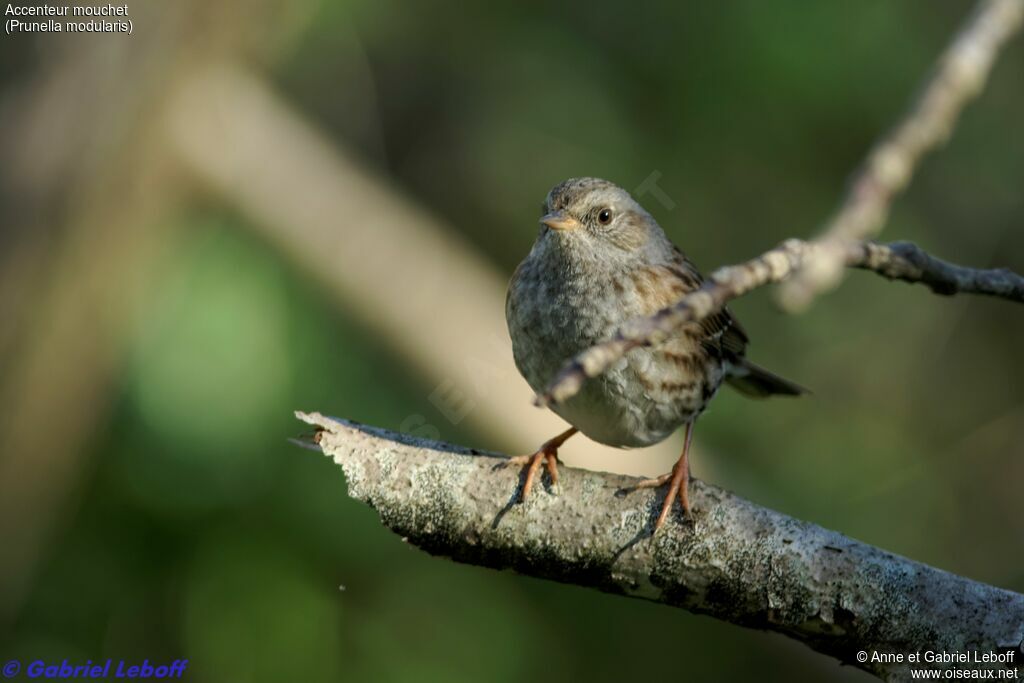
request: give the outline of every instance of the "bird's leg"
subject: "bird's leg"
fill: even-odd
[[[558,483],[557,460],[557,453],[559,448],[572,436],[577,433],[577,429],[573,427],[547,441],[534,454],[513,457],[508,459],[507,464],[512,465],[519,465],[527,467],[526,477],[520,499],[524,501],[532,489],[533,483],[540,465],[544,461],[554,487]]]
[[[675,500],[678,497],[685,516],[690,516],[690,508],[688,496],[689,480],[689,467],[688,456],[693,430],[693,421],[687,423],[682,454],[671,472],[652,479],[644,480],[638,483],[634,488],[650,488],[659,487],[668,482],[670,483],[662,509],[655,525],[655,532],[664,524]]]

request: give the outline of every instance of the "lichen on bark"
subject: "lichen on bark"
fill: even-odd
[[[692,517],[673,519],[654,535],[652,526],[660,507],[660,490],[629,491],[635,478],[562,466],[557,496],[546,486],[537,488],[526,502],[518,503],[517,471],[504,466],[506,456],[399,434],[313,413],[296,415],[316,428],[314,444],[343,467],[351,496],[377,509],[384,525],[432,555],[668,604],[749,627],[780,632],[830,656],[894,681],[907,676],[906,664],[858,662],[857,652],[990,651],[1020,647],[1024,637],[1024,595],[979,583],[887,552],[820,527],[756,505],[718,487],[696,480],[692,483]]]

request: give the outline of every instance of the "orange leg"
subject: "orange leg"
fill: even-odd
[[[662,509],[655,525],[655,532],[664,524],[675,500],[678,498],[685,516],[689,516],[691,511],[688,498],[689,474],[688,452],[690,447],[693,429],[693,423],[691,422],[686,425],[685,439],[682,454],[671,472],[656,478],[642,481],[637,484],[635,488],[650,488],[659,487],[669,481],[670,483]]]
[[[544,443],[534,454],[512,457],[508,459],[507,464],[526,466],[527,472],[520,500],[525,500],[531,490],[538,470],[544,461],[553,486],[558,484],[557,459],[557,451],[565,441],[578,432],[577,428],[573,427]]]

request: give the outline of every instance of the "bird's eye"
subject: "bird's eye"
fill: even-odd
[[[610,223],[612,218],[612,213],[610,209],[604,208],[599,212],[598,216],[598,220],[602,225],[606,225]]]

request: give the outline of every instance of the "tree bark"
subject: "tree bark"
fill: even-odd
[[[519,504],[519,470],[504,466],[505,456],[391,432],[313,413],[295,415],[316,428],[311,442],[343,467],[351,496],[375,508],[388,528],[429,553],[472,564],[503,569],[679,607],[744,626],[780,632],[826,654],[892,681],[908,678],[910,653],[956,653],[1013,651],[1018,667],[1024,638],[1024,595],[986,585],[913,561],[754,504],[698,479],[691,484],[692,517],[683,519],[678,512],[656,535],[651,532],[660,506],[661,490],[627,491],[637,480],[626,476],[562,467],[558,496],[541,486],[523,503]],[[871,661],[876,655],[902,655],[903,663]],[[944,665],[961,668],[1005,667],[973,662]]]

